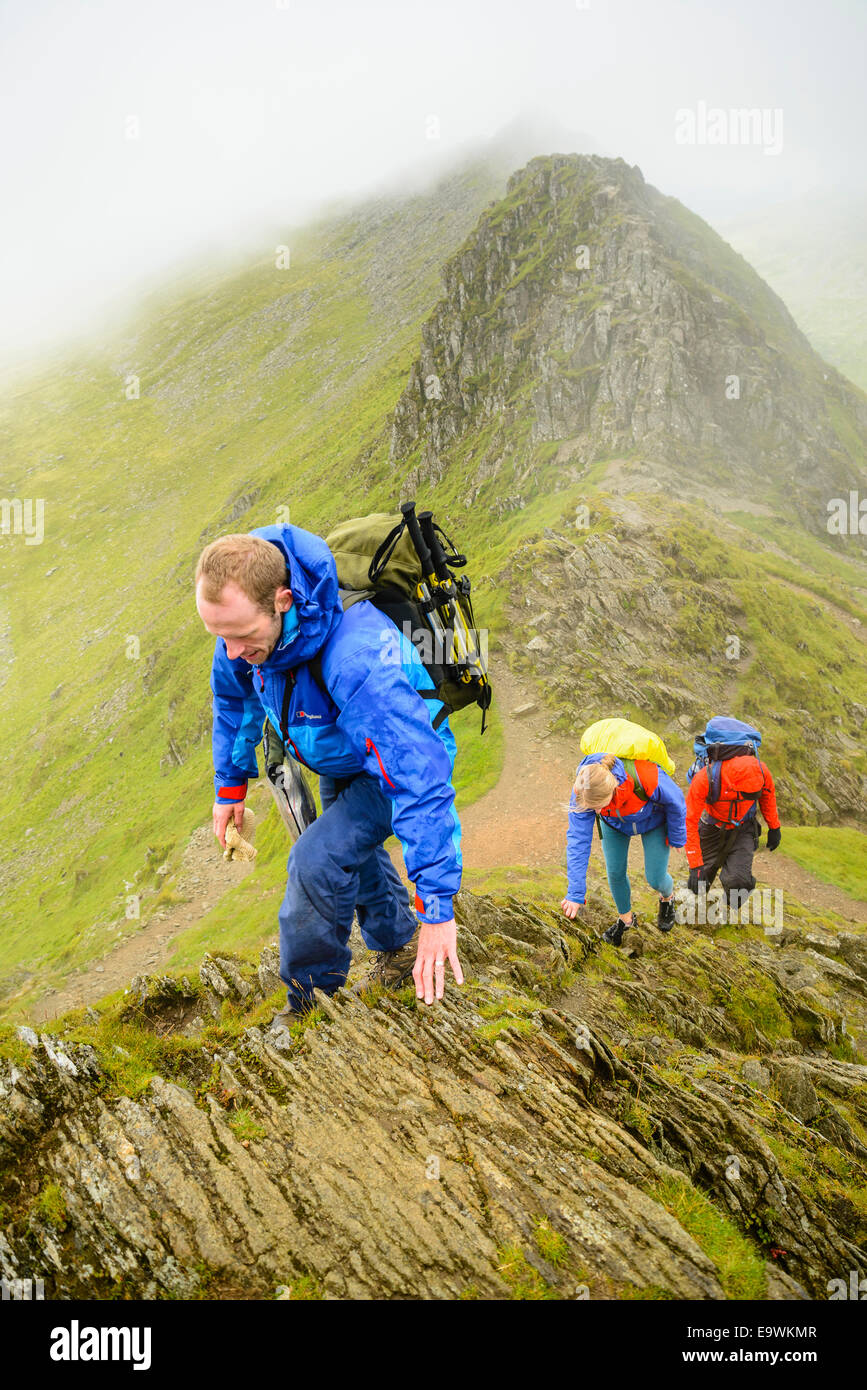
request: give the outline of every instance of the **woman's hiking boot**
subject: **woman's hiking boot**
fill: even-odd
[[[660,898],[658,911],[657,924],[658,929],[662,932],[670,932],[675,924],[675,904],[673,896],[669,899]]]
[[[603,934],[603,940],[617,947],[621,946],[623,936],[627,930],[630,930],[638,925],[638,916],[633,912],[631,921],[628,924],[619,917]]]

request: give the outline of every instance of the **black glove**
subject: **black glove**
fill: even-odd
[[[781,827],[769,828],[767,834],[767,847],[769,851],[774,851],[780,845],[781,839]]]
[[[689,870],[688,883],[688,890],[695,895],[698,895],[699,888],[698,887],[702,872],[702,865],[697,868],[692,868]]]

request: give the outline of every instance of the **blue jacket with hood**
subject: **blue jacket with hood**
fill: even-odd
[[[664,824],[669,845],[682,848],[686,842],[686,805],[683,793],[663,768],[658,767],[658,786],[639,811],[621,816],[609,815],[604,818],[608,826],[626,835],[641,835]],[[595,813],[579,806],[573,789],[570,797],[567,842],[568,901],[584,903],[586,895],[586,875],[596,818]],[[619,757],[614,762],[611,769],[619,785],[627,780],[627,772]],[[603,753],[593,753],[584,757],[578,767],[601,760]]]
[[[260,527],[252,532],[277,546],[285,558],[293,605],[284,617],[282,638],[262,666],[253,667],[243,658],[229,660],[223,638],[216,639],[211,678],[213,698],[213,749],[216,796],[221,801],[241,801],[246,795],[247,779],[258,776],[255,746],[261,741],[266,716],[279,732],[286,682],[292,683],[286,728],[288,748],[298,760],[316,772],[339,779],[366,771],[393,801],[392,824],[402,846],[407,872],[416,887],[415,906],[421,921],[442,922],[453,917],[452,898],[461,882],[460,824],[454,807],[452,772],[457,744],[446,719],[435,732],[431,723],[442,705],[415,693],[434,685],[411,641],[366,599],[342,612],[334,557],[323,539],[291,524]],[[306,663],[319,654],[323,679],[333,701],[324,694]]]

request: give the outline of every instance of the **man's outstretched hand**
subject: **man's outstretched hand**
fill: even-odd
[[[457,952],[456,939],[456,923],[454,918],[446,922],[436,924],[422,923],[419,937],[416,960],[412,973],[415,984],[417,999],[424,999],[425,1004],[430,1005],[434,1002],[434,992],[437,1000],[444,998],[445,963],[448,959],[457,985],[464,984],[464,978]]]
[[[213,809],[213,832],[225,851],[226,847],[225,838],[226,829],[230,821],[234,818],[235,825],[240,832],[243,827],[243,821],[245,802],[215,802]]]

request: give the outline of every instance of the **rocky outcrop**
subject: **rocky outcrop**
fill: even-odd
[[[677,943],[648,936],[642,954],[627,959],[600,945],[595,919],[575,924],[515,899],[499,901],[460,894],[461,947],[470,983],[430,1011],[417,1006],[410,995],[320,998],[317,1015],[293,1034],[268,1029],[276,960],[270,948],[255,965],[229,957],[204,959],[200,981],[143,978],[100,1026],[76,1018],[41,1036],[22,1028],[16,1060],[4,1059],[0,1073],[0,1182],[5,1210],[0,1269],[7,1279],[40,1273],[49,1297],[272,1296],[279,1285],[302,1297],[622,1297],[636,1294],[713,1300],[737,1293],[730,1265],[690,1227],[691,1203],[709,1203],[725,1239],[735,1243],[754,1297],[824,1297],[827,1280],[860,1264],[854,1208],[842,1187],[824,1202],[779,1153],[809,1153],[818,1174],[844,1161],[864,1177],[858,1128],[864,1117],[864,1068],[831,1057],[845,1010],[851,1035],[867,1022],[833,956],[816,953],[816,967],[841,998],[807,1004],[775,982],[770,964],[808,951],[749,941],[742,949],[683,931]],[[771,996],[755,1028],[726,993],[732,982]],[[139,1045],[154,1068],[149,1082],[131,1084],[124,1066]],[[764,1059],[740,1079],[746,1051]],[[832,1134],[827,1123],[831,1093],[839,1123]]]
[[[748,676],[757,655],[732,567],[696,572],[695,557],[666,532],[612,515],[605,531],[585,533],[568,527],[519,544],[497,580],[508,597],[501,639],[513,668],[537,679],[546,704],[576,736],[603,711],[641,711],[640,721],[686,744],[687,751],[712,710],[739,708],[736,683]],[[793,706],[788,669],[761,665],[758,671],[764,700],[753,716],[764,733],[781,815],[811,822],[836,823],[842,815],[860,820],[867,800],[867,777],[852,760],[851,745],[863,723],[857,704],[846,699],[827,671],[822,674],[824,696],[840,697],[841,716]],[[792,748],[808,748],[811,755],[797,766],[773,742],[781,733]],[[726,661],[726,647],[734,635],[740,644],[738,661]]]
[[[863,466],[850,442],[851,426],[836,427],[841,411],[867,432],[867,401],[815,355],[775,294],[704,222],[644,182],[639,168],[597,156],[557,155],[533,160],[509,180],[506,196],[483,213],[476,230],[443,268],[444,296],[423,327],[421,351],[392,420],[391,460],[414,462],[407,486],[441,479],[456,444],[470,431],[488,435],[477,467],[476,486],[499,471],[505,456],[529,444],[566,439],[580,464],[640,451],[652,461],[723,479],[747,497],[766,487],[789,489],[806,525],[824,524],[826,498],[864,482]]]

